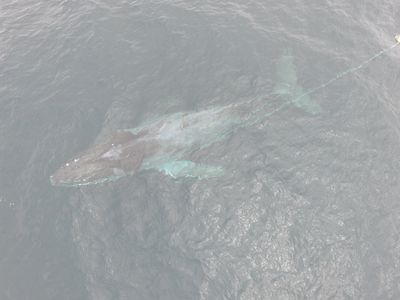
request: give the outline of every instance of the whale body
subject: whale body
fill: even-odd
[[[291,104],[313,114],[319,113],[321,110],[318,104],[311,100],[308,95],[303,96],[305,90],[298,84],[292,54],[286,50],[278,61],[276,73],[278,81],[272,94],[262,99],[254,99],[223,106],[217,106],[200,111],[184,112],[177,112],[145,123],[136,128],[120,130],[104,141],[91,147],[82,153],[64,163],[50,178],[51,183],[56,186],[81,186],[114,181],[122,177],[135,174],[143,170],[157,170],[175,178],[182,177],[210,178],[220,176],[225,172],[221,167],[197,163],[190,160],[191,153],[223,139],[238,128],[252,125],[284,107]],[[281,104],[277,105],[273,111],[267,111],[267,103],[275,103],[278,99]]]
[[[243,126],[250,117],[250,105],[239,104],[216,107],[198,112],[180,112],[165,116],[136,128],[120,130],[103,142],[95,145],[65,163],[50,177],[51,183],[58,186],[79,186],[117,180],[123,176],[132,175],[142,170],[155,169],[173,177],[189,177],[208,178],[221,175],[223,172],[222,168],[203,164],[198,164],[187,159],[192,151],[200,149],[220,140],[237,128]]]

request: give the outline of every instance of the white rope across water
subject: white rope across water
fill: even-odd
[[[297,97],[283,103],[278,107],[269,113],[263,116],[268,117],[283,109],[288,105],[297,101],[303,97],[307,96],[319,90],[324,88],[338,80],[347,75],[355,72],[363,68],[376,59],[396,47],[400,44],[400,33],[394,37],[397,42],[391,46],[380,51],[362,62],[358,65],[350,68],[344,71],[337,73],[336,76],[327,81],[320,85],[311,89]]]
[[[397,42],[391,46],[387,48],[380,51],[374,55],[367,59],[357,66],[346,70],[339,73],[333,78],[322,84],[316,87],[311,89],[305,93],[294,99],[293,101],[295,101],[303,97],[311,94],[318,90],[324,88],[334,82],[340,79],[348,74],[352,73],[366,66],[372,61],[389,51],[391,50],[400,44],[400,35],[396,35],[395,38]]]

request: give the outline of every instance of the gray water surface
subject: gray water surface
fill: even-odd
[[[108,184],[73,189],[52,187],[48,178],[63,162],[120,128],[131,128],[148,119],[177,111],[200,110],[268,95],[274,87],[276,62],[284,49],[293,49],[299,81],[306,90],[316,87],[395,43],[393,36],[400,32],[400,4],[394,0],[372,1],[231,1],[54,1],[8,0],[0,4],[0,299],[96,299],[183,299],[400,299],[400,162],[399,83],[400,47],[395,47],[357,72],[349,75],[312,94],[324,111],[314,116],[293,107],[278,111],[261,123],[234,133],[227,139],[196,155],[194,159],[234,170],[223,178],[212,180],[174,179],[154,171],[146,172]]]

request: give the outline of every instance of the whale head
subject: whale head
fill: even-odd
[[[142,143],[138,140],[137,136],[127,131],[121,131],[102,143],[95,145],[87,150],[64,163],[54,174],[50,176],[50,181],[53,186],[65,186],[69,187],[76,186],[83,186],[93,184],[97,184],[105,182],[114,181],[124,176],[131,175],[138,171],[146,154]]]

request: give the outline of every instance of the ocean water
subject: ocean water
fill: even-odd
[[[0,4],[0,300],[47,299],[145,300],[150,299],[400,299],[400,142],[400,83],[400,46],[395,46],[372,61],[367,59],[395,44],[394,35],[400,33],[400,4],[395,1],[255,1],[58,1],[6,0]],[[315,116],[293,106],[270,115],[264,122],[238,131],[222,142],[197,155],[199,161],[230,168],[233,172],[216,180],[174,179],[154,171],[145,172],[108,184],[74,188],[52,187],[48,178],[64,161],[120,128],[132,128],[149,119],[177,111],[198,110],[269,95],[276,81],[275,66],[284,49],[291,49],[296,62],[298,81],[306,91],[322,85],[344,71],[369,61],[363,67],[310,94],[323,110]]]

